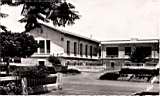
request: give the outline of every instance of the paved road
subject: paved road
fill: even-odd
[[[77,75],[73,75],[63,76],[63,89],[61,90],[53,91],[46,94],[47,95],[131,95],[133,93],[141,91],[146,89],[150,84],[148,83],[137,82],[119,81],[102,80],[98,80],[98,78],[100,75],[100,73],[84,73]],[[154,91],[158,91],[159,90],[159,86],[158,84],[154,84],[154,88],[153,89]]]

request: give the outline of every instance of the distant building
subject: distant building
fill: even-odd
[[[22,58],[21,61],[22,64],[32,64],[30,65],[38,64],[52,65],[48,62],[47,58],[51,55],[53,55],[60,58],[62,64],[65,65],[87,65],[100,64],[98,63],[99,59],[99,46],[100,42],[89,38],[78,35],[68,32],[60,30],[41,24],[42,28],[43,29],[37,28],[35,29],[28,33],[32,35],[33,35],[35,39],[39,45],[39,47],[35,53],[29,58]]]
[[[102,64],[107,66],[105,67],[112,68],[122,68],[120,67],[124,65],[124,64],[128,62],[129,56],[134,48],[138,48],[143,51],[145,51],[143,52],[149,56],[145,58],[151,59],[151,61],[147,63],[145,63],[147,64],[142,66],[152,66],[157,65],[157,64],[159,60],[159,43],[158,39],[141,39],[143,40],[136,39],[132,39],[130,40],[118,40],[106,41],[102,41],[101,44],[101,62],[104,63]]]

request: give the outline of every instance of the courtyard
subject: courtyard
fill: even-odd
[[[81,74],[75,75],[63,75],[62,81],[63,83],[62,90],[54,90],[48,93],[45,94],[48,95],[131,95],[136,92],[140,92],[147,89],[150,85],[150,83],[140,82],[121,81],[101,80],[98,80],[98,77],[102,74],[97,72],[93,73],[83,72]],[[158,92],[159,88],[159,84],[156,84],[155,82],[153,89],[150,91]]]

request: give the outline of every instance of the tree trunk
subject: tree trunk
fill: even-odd
[[[9,58],[6,63],[7,63],[7,65],[6,74],[9,75],[10,66],[9,65]]]

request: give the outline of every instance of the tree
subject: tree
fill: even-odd
[[[18,57],[25,57],[23,58],[29,57],[37,50],[38,46],[38,45],[34,39],[33,36],[29,35],[30,34],[21,33],[17,33],[5,32],[1,32],[0,35],[0,43],[1,47],[0,48],[1,49],[0,52],[1,59],[2,57],[5,63],[6,61],[7,65],[7,74],[9,74],[9,62],[11,58]]]
[[[33,29],[37,27],[41,28],[40,24],[39,24],[38,20],[43,20],[41,21],[47,22],[52,21],[53,23],[53,25],[58,26],[72,25],[76,19],[79,19],[79,15],[77,14],[78,12],[74,10],[75,8],[75,6],[70,3],[66,2],[66,0],[15,0],[18,2],[13,2],[13,0],[1,0],[1,4],[8,4],[12,6],[16,6],[22,4],[23,4],[23,8],[21,14],[22,15],[25,17],[20,20],[18,20],[22,23],[26,22],[25,28],[25,32],[28,32]]]
[[[76,19],[79,19],[79,15],[77,14],[78,12],[74,10],[75,8],[75,6],[70,3],[69,3],[64,0],[0,0],[0,6],[4,5],[2,4],[7,4],[11,6],[17,6],[23,4],[23,8],[20,14],[24,16],[24,18],[20,19],[19,22],[24,23],[26,23],[25,28],[25,32],[28,32],[33,29],[38,27],[42,29],[40,24],[39,21],[40,20],[45,21],[43,22],[48,22],[52,21],[54,26],[61,26],[72,25]],[[36,49],[36,45],[34,41],[33,37],[23,33],[22,34],[6,32],[7,33],[1,33],[0,35],[1,43],[0,41],[0,46],[2,46],[2,48],[0,48],[0,56],[8,58],[4,60],[6,60],[8,67],[9,65],[9,58],[11,58],[15,56],[26,57],[32,56],[30,55],[33,54]],[[4,30],[5,32],[6,27],[1,25],[0,28]],[[2,15],[1,17],[3,17]]]
[[[58,57],[53,56],[49,56],[48,59],[49,62],[53,64],[51,65],[56,65],[61,64],[61,63]]]
[[[149,56],[149,52],[147,49],[146,51],[144,47],[136,47],[138,48],[134,48],[134,50],[132,50],[130,57],[130,61],[137,63],[142,63],[146,62],[146,57]]]

